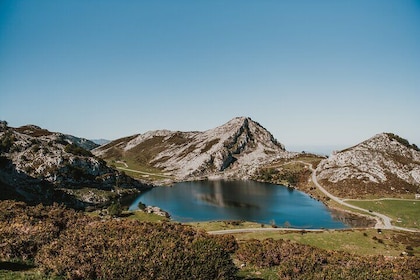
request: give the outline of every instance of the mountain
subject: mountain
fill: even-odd
[[[131,193],[144,188],[140,183],[116,170],[107,166],[105,161],[96,157],[86,149],[97,145],[88,140],[65,134],[52,132],[33,125],[29,125],[17,128],[8,127],[6,122],[0,122],[0,177],[1,199],[14,198],[35,203],[42,202],[46,203],[61,202],[73,207],[82,207],[106,203],[120,194]]]
[[[220,175],[238,178],[242,178],[252,173],[259,164],[277,157],[284,157],[290,155],[285,150],[283,145],[276,140],[267,130],[258,123],[246,117],[238,117],[221,126],[202,132],[185,132],[164,130],[152,131],[118,139],[93,150],[94,154],[107,160],[128,162],[139,168],[147,167],[159,170],[165,174],[175,176],[177,180],[186,180],[215,175]]]
[[[89,141],[91,141],[100,146],[100,145],[104,145],[110,143],[111,141],[112,140],[102,139],[92,139]]]
[[[414,194],[420,192],[420,153],[419,149],[416,145],[412,145],[405,139],[391,133],[381,133],[355,146],[333,154],[328,158],[321,161],[317,168],[317,176],[321,183],[326,186],[329,191],[339,196],[353,198],[371,196],[387,196],[396,197],[406,194]]]
[[[35,125],[26,125],[18,128],[15,128],[15,131],[23,134],[35,137],[47,136],[55,134],[60,136],[62,140],[66,141],[69,143],[73,143],[82,148],[87,150],[91,150],[99,146],[99,145],[91,141],[84,138],[81,138],[66,134],[59,133],[55,132],[51,132],[45,129],[43,129]]]

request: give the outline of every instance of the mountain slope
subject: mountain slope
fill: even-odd
[[[70,143],[73,143],[82,148],[87,150],[91,150],[99,146],[99,145],[91,141],[84,138],[81,138],[66,134],[59,133],[55,132],[51,132],[47,130],[34,125],[26,125],[21,127],[15,128],[15,131],[20,133],[23,134],[34,137],[49,136],[53,135],[60,136],[63,141],[66,141]]]
[[[108,160],[124,160],[134,162],[139,166],[146,166],[156,168],[181,180],[213,175],[222,173],[227,176],[238,177],[246,176],[252,172],[258,164],[274,158],[288,155],[283,146],[263,127],[249,118],[238,117],[219,127],[202,132],[179,132],[164,130],[152,131],[119,139],[93,150],[94,154]]]
[[[417,146],[410,145],[408,141],[396,135],[389,133],[381,133],[355,146],[336,153],[321,162],[317,167],[318,178],[331,192],[339,196],[344,197],[383,196],[400,196],[403,194],[414,194],[420,192],[420,152]]]
[[[62,202],[74,207],[81,207],[98,204],[105,203],[112,197],[119,193],[131,192],[135,189],[143,189],[142,185],[133,179],[107,166],[105,162],[101,159],[94,157],[92,153],[82,147],[91,147],[93,143],[85,139],[59,133],[54,133],[36,126],[26,126],[18,128],[8,127],[6,122],[0,122],[0,186],[1,190],[0,199],[15,198],[35,203],[40,202],[48,203],[55,202]]]

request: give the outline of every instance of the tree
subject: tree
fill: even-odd
[[[121,204],[117,201],[118,202],[114,202],[108,207],[108,211],[109,215],[113,216],[117,216],[117,217],[121,215],[122,211],[122,208]]]

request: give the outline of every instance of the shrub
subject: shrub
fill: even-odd
[[[77,156],[83,156],[90,157],[94,155],[89,151],[86,150],[81,147],[77,146],[77,145],[73,143],[71,144],[66,145],[64,150],[68,153],[70,153]]]
[[[252,240],[241,243],[236,254],[240,261],[252,264],[258,267],[272,267],[276,265],[279,279],[419,279],[420,275],[420,261],[416,257],[388,260],[381,256],[375,256],[365,257],[353,255],[347,253],[334,251],[328,251],[306,245],[294,243],[290,241],[268,239],[263,241],[256,240]]]
[[[9,152],[10,148],[13,146],[15,139],[14,135],[9,131],[7,131],[1,136],[0,141],[0,153],[3,152]]]
[[[408,140],[397,135],[392,133],[387,133],[388,137],[389,137],[394,140],[395,140],[404,146],[408,148],[415,149],[413,150],[420,151],[420,149],[414,144],[410,144]]]
[[[0,201],[0,258],[6,260],[17,259],[26,260],[33,259],[40,248],[46,244],[50,243],[60,235],[62,231],[69,227],[77,224],[77,221],[81,221],[84,217],[72,210],[66,209],[62,206],[55,204],[52,206],[44,206],[40,205],[33,207],[27,207],[25,203],[21,202],[7,201]]]
[[[84,215],[57,205],[28,207],[24,203],[8,201],[2,201],[0,205],[0,257],[1,261],[22,260],[35,261],[46,277],[50,276],[69,279],[231,279],[235,277],[237,271],[228,251],[223,248],[221,244],[230,244],[233,240],[228,238],[223,242],[206,234],[178,224],[157,224],[126,220],[112,220],[102,221],[96,218],[91,218]]]
[[[109,220],[110,221],[96,222],[87,224],[83,227],[68,231],[55,242],[44,247],[36,258],[37,263],[47,272],[70,279],[222,279],[232,279],[235,275],[236,269],[228,253],[213,239],[204,234],[180,225],[143,223],[136,221],[123,220],[119,221]]]
[[[122,207],[120,203],[118,202],[113,202],[108,208],[108,214],[112,216],[117,216],[117,217],[121,215],[122,211]]]
[[[234,236],[232,235],[212,235],[211,238],[218,244],[227,252],[230,253],[235,253],[238,248],[238,244]]]

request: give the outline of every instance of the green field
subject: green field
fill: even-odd
[[[252,222],[240,221],[211,221],[209,222],[195,222],[185,223],[185,225],[189,225],[202,230],[209,231],[225,230],[232,229],[256,228],[261,228],[262,226],[261,224]],[[271,227],[268,225],[262,225],[265,227]]]
[[[366,209],[384,214],[392,218],[395,226],[420,229],[420,201],[412,200],[383,199],[381,200],[351,200],[345,201],[351,204]]]
[[[284,230],[278,231],[258,231],[246,233],[237,233],[233,234],[238,242],[251,239],[257,239],[261,240],[269,238],[291,240],[303,244],[309,245],[323,249],[330,250],[343,251],[360,255],[375,255],[400,256],[401,253],[406,252],[420,257],[420,234],[416,233],[404,232],[392,230],[383,230],[379,232],[375,229],[348,229],[343,230],[307,231],[288,231]],[[187,223],[189,225],[207,231],[250,228],[260,228],[263,226],[257,223],[235,221],[219,221],[213,222]],[[265,228],[270,228],[270,225],[264,225]]]
[[[4,262],[0,261],[0,279],[21,280],[28,280],[55,279],[53,278],[47,278],[35,267],[30,264],[19,262]]]
[[[238,241],[247,240],[252,238],[261,240],[267,238],[291,240],[303,244],[309,245],[323,249],[330,250],[343,251],[359,255],[374,255],[399,256],[404,252],[409,253],[420,257],[420,236],[416,233],[407,233],[390,230],[384,231],[380,233],[373,229],[366,230],[340,230],[317,232],[307,232],[303,231],[299,232],[273,231],[235,234],[234,235]]]
[[[172,177],[164,174],[160,169],[154,168],[150,166],[141,165],[137,162],[133,160],[127,159],[123,162],[112,159],[113,160],[107,160],[108,166],[113,166],[123,172],[132,177],[142,180],[150,181],[152,182],[165,180],[172,179]]]

